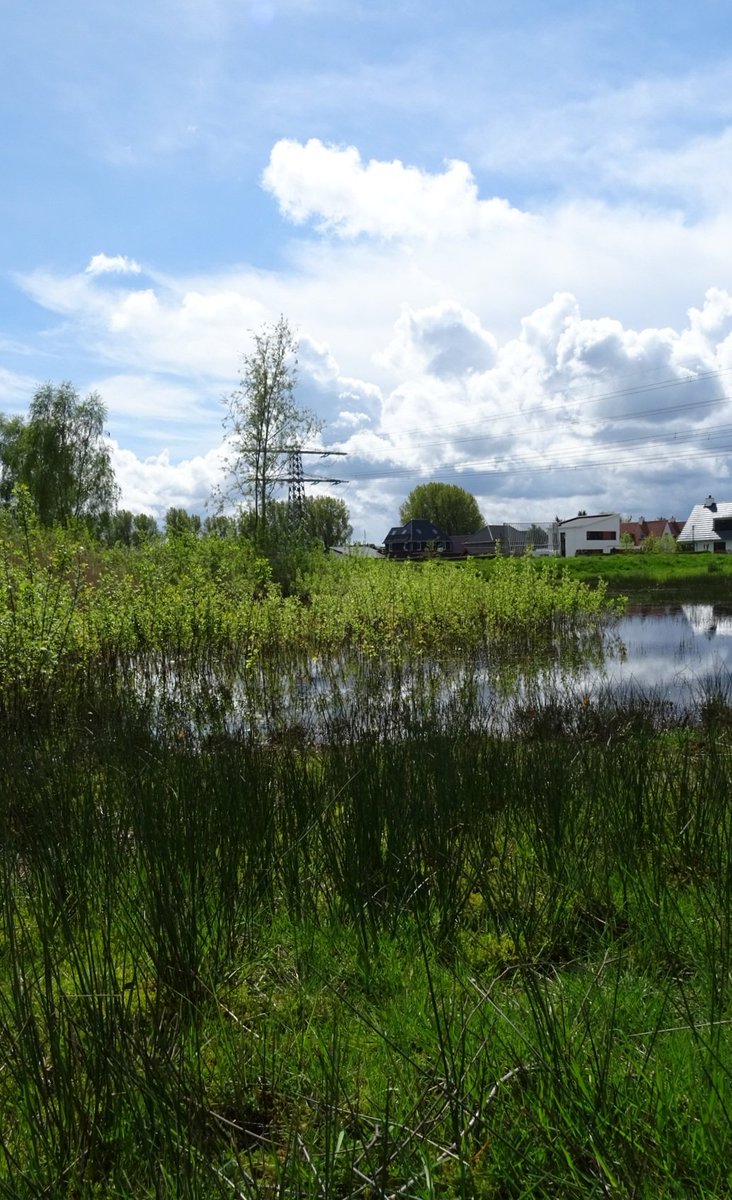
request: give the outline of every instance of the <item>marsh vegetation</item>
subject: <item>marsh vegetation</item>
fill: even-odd
[[[713,1197],[729,1191],[732,869],[731,746],[727,705],[710,706],[701,721],[664,726],[640,703],[567,697],[564,709],[540,705],[502,731],[494,725],[468,664],[493,673],[492,712],[526,666],[599,654],[612,603],[555,565],[503,559],[485,580],[471,565],[316,562],[303,553],[283,590],[248,542],[181,537],[132,552],[103,552],[59,531],[40,531],[23,512],[8,517],[3,539],[0,645],[4,758],[0,845],[1,958],[0,963],[0,1194],[9,1197],[309,1197]]]

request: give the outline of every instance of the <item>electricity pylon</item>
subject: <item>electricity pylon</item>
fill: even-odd
[[[276,448],[273,453],[288,454],[287,473],[273,477],[273,482],[286,483],[288,487],[288,502],[290,523],[294,527],[301,525],[304,517],[305,485],[323,483],[339,485],[349,482],[343,479],[304,475],[302,455],[311,455],[323,458],[334,456],[345,456],[346,452],[328,450],[308,449],[292,445]]]

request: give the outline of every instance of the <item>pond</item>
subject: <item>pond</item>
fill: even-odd
[[[155,715],[154,724],[200,740],[231,733],[266,741],[285,739],[306,743],[332,743],[341,738],[399,739],[445,732],[455,734],[483,731],[504,736],[570,735],[623,727],[653,729],[705,721],[711,714],[732,713],[732,608],[706,603],[633,610],[604,624],[556,633],[550,640],[523,647],[498,639],[479,653],[457,653],[448,658],[383,659],[348,653],[332,658],[300,658],[286,662],[263,661],[205,675],[174,671],[148,678],[147,699]]]
[[[712,604],[682,604],[632,609],[605,628],[601,654],[588,655],[582,663],[567,661],[561,653],[549,669],[523,669],[505,700],[503,731],[527,723],[527,714],[537,720],[549,713],[569,713],[623,711],[657,727],[679,724],[696,724],[713,714],[732,709],[732,605]]]
[[[732,673],[732,605],[698,604],[677,605],[629,610],[606,634],[604,661],[600,664],[591,664],[576,673],[575,684],[590,692],[600,686],[627,693],[631,692],[661,696],[676,707],[693,707],[696,700],[710,687],[727,689]]]

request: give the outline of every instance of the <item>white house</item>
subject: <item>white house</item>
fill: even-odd
[[[620,547],[620,513],[601,513],[593,515],[584,514],[559,522],[558,526],[559,538],[559,552],[562,557],[573,557],[579,554],[591,554],[608,553]]]
[[[690,548],[696,552],[732,552],[732,502],[716,502],[712,496],[708,496],[704,503],[695,506],[677,539],[677,544],[681,547]]]

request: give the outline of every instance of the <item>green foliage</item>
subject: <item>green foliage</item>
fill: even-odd
[[[28,489],[19,484],[14,490],[9,507],[0,515],[0,709],[5,705],[41,705],[55,686],[60,675],[74,669],[87,649],[85,633],[79,621],[85,602],[86,551],[76,535],[59,526],[47,531],[40,526]]]
[[[27,432],[24,420],[20,417],[9,418],[0,413],[0,499],[4,505],[8,504],[15,489],[21,482],[25,465]]]
[[[130,547],[138,547],[160,536],[156,520],[151,515],[143,513],[134,514],[128,510],[118,509],[117,512],[105,514],[93,525],[93,532],[107,546],[122,545]]]
[[[306,522],[293,524],[291,508],[286,501],[271,500],[267,508],[267,526],[257,523],[253,510],[241,513],[238,523],[243,536],[248,537],[266,559],[271,569],[272,579],[278,586],[284,596],[302,593],[302,578],[317,571],[322,557],[322,543],[311,536]]]
[[[526,538],[526,542],[531,545],[534,549],[543,548],[549,546],[549,535],[547,529],[536,524],[532,524],[527,531]]]
[[[412,727],[393,739],[368,740],[346,730],[315,749],[230,735],[196,745],[181,725],[172,739],[140,720],[133,694],[96,692],[96,705],[62,710],[51,723],[27,722],[4,737],[4,804],[0,810],[0,896],[4,936],[0,972],[1,1109],[0,1192],[24,1200],[44,1195],[156,1197],[289,1196],[349,1200],[365,1195],[478,1197],[723,1196],[729,1191],[732,900],[730,874],[732,760],[727,736],[558,741],[476,736],[458,705],[444,726]]]
[[[529,639],[565,624],[598,621],[609,609],[604,587],[592,591],[578,581],[571,579],[556,562],[547,571],[539,568],[536,560],[528,557],[493,559],[487,581],[485,567],[439,562],[405,563],[353,558],[329,559],[306,581],[308,604],[299,621],[300,639],[314,649],[360,648],[371,654],[400,658],[411,654],[434,655],[452,651],[476,650],[501,631]]]
[[[342,499],[329,496],[307,496],[305,500],[304,521],[306,533],[310,537],[321,541],[325,549],[346,544],[350,541],[353,531],[349,518],[348,508]]]
[[[642,551],[646,553],[665,554],[672,554],[677,552],[677,544],[676,540],[670,532],[658,536],[651,533],[642,539],[640,547]]]
[[[436,482],[419,485],[412,490],[399,510],[402,524],[406,524],[409,520],[423,518],[429,520],[444,534],[466,534],[476,532],[485,524],[474,496],[458,485]]]
[[[566,696],[561,706],[523,692],[511,737],[492,732],[481,697],[503,650],[567,665],[573,644],[585,651],[609,607],[604,588],[592,591],[562,562],[504,558],[474,565],[333,559],[303,550],[304,573],[288,597],[273,583],[272,567],[249,538],[216,531],[89,550],[68,529],[43,529],[24,490],[0,517],[0,721],[3,736],[0,877],[3,940],[0,958],[0,1194],[28,1200],[43,1196],[221,1199],[224,1195],[352,1200],[364,1195],[457,1197],[727,1195],[732,1036],[732,762],[728,703],[709,695],[702,727],[659,735],[645,706],[618,712]]]
[[[609,594],[623,593],[640,602],[652,602],[659,599],[672,602],[695,600],[702,602],[727,599],[732,578],[732,554],[718,554],[685,552],[678,545],[673,552],[620,554],[568,559],[563,563],[567,573],[594,586],[600,580],[604,581]],[[711,564],[715,578],[710,578],[708,569]]]
[[[201,531],[202,522],[199,514],[189,514],[185,509],[178,507],[172,507],[167,510],[165,517],[165,531],[168,538],[178,538],[187,536],[196,537]]]
[[[31,401],[27,420],[0,418],[0,499],[8,504],[17,485],[23,485],[28,491],[42,525],[66,524],[81,518],[96,518],[114,510],[118,496],[109,450],[103,439],[105,408],[98,394],[92,393],[83,401],[71,383],[65,382],[57,386],[46,384],[38,390]]]
[[[221,513],[211,514],[205,518],[203,525],[203,532],[206,536],[210,536],[224,538],[232,538],[238,536],[242,529],[242,523],[239,518]]]
[[[62,679],[62,668],[92,670],[98,661],[141,663],[142,654],[225,655],[236,650],[253,659],[273,652],[330,654],[353,649],[398,660],[408,654],[427,656],[464,649],[478,650],[499,631],[520,636],[524,642],[585,623],[596,624],[608,609],[603,586],[592,591],[553,562],[544,570],[532,558],[495,560],[486,581],[483,570],[449,563],[397,564],[379,560],[332,559],[315,550],[295,530],[262,551],[244,537],[195,536],[187,529],[164,540],[145,541],[138,549],[121,546],[89,553],[71,533],[44,537],[28,509],[27,497],[14,515],[6,514],[2,543],[6,586],[0,601],[0,626],[4,632],[4,670],[0,676],[0,697],[26,691],[45,654],[50,656],[49,678]]]
[[[136,547],[140,547],[159,537],[159,531],[156,519],[149,514],[143,513],[138,513],[133,516],[132,527],[131,544]]]

